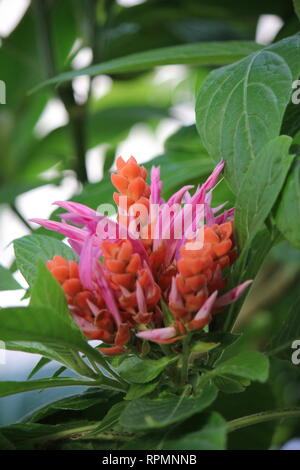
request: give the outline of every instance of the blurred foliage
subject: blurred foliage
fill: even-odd
[[[32,95],[28,93],[34,86],[55,75],[74,69],[74,58],[89,47],[92,57],[91,65],[152,49],[207,41],[254,40],[258,20],[261,14],[278,14],[284,23],[276,39],[280,39],[300,29],[290,0],[254,0],[250,2],[215,0],[200,2],[193,0],[148,0],[139,5],[125,8],[113,0],[33,0],[17,26],[6,38],[2,38],[0,49],[0,77],[7,85],[7,104],[0,107],[0,145],[2,156],[0,163],[0,209],[8,207],[28,226],[17,206],[17,198],[31,189],[50,183],[59,185],[70,172],[78,180],[78,189],[73,196],[74,200],[95,208],[101,203],[113,201],[109,174],[118,148],[136,125],[143,124],[154,136],[166,118],[175,121],[178,130],[166,140],[163,152],[145,166],[160,165],[165,186],[164,197],[168,196],[184,184],[200,184],[211,171],[213,163],[201,142],[194,125],[187,125],[181,114],[181,106],[193,101],[195,93],[214,64],[206,66],[184,66],[176,80],[160,80],[158,70],[112,74],[106,77],[109,89],[99,97],[95,91],[98,77],[87,77],[88,88],[86,96],[77,97],[75,82],[41,89]],[[281,333],[282,323],[290,309],[299,309],[300,254],[286,241],[280,241],[267,258],[235,326],[236,331],[243,329],[243,334],[238,342],[228,347],[224,356],[231,357],[237,348],[269,350],[271,338]],[[300,366],[296,367],[281,357],[272,363],[271,377],[268,384],[251,386],[243,396],[237,416],[231,395],[221,395],[213,408],[231,419],[267,408],[300,406]],[[285,421],[278,424],[265,424],[231,435],[229,444],[231,448],[239,448],[247,440],[251,448],[268,448],[271,444],[279,446],[287,439],[300,434],[299,422]],[[42,135],[37,125],[47,106],[55,98],[65,106],[69,122]],[[86,167],[87,151],[103,144],[103,179],[97,182],[89,182]],[[20,411],[29,410],[31,396],[41,405],[49,395],[41,396],[34,392],[17,405],[16,399],[7,398],[7,404]],[[214,201],[217,205],[225,200],[234,203],[234,195],[223,181],[215,190]],[[11,275],[1,267],[1,283],[17,287]],[[288,199],[299,193],[298,182],[290,177]],[[7,417],[7,406],[0,409],[0,420],[13,421],[15,416]],[[282,210],[276,216],[281,224],[287,225],[290,221],[283,219]],[[286,122],[293,119],[293,115],[287,115]],[[38,229],[38,233],[45,233],[44,229]],[[260,401],[259,406],[255,401],[256,396]]]

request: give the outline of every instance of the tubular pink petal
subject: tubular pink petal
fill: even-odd
[[[86,238],[88,234],[85,230],[76,227],[70,226],[62,222],[57,222],[43,219],[39,219],[35,218],[34,219],[30,219],[30,221],[38,224],[50,230],[52,230],[61,233],[61,234],[74,240],[80,241],[84,241]]]
[[[153,204],[157,204],[161,203],[162,182],[160,178],[160,167],[157,167],[153,166],[151,170],[151,174],[150,195],[150,202]]]
[[[205,204],[205,221],[207,226],[210,226],[214,224],[215,223],[215,219],[213,211],[209,204]]]
[[[227,220],[231,220],[233,217],[235,212],[235,208],[230,208],[232,209],[226,210],[221,214],[215,217],[215,223],[220,224],[221,224],[227,221]]]
[[[219,308],[230,304],[236,301],[242,294],[247,287],[254,281],[250,280],[249,280],[232,289],[217,299],[214,305],[214,307]]]
[[[172,338],[176,336],[176,330],[174,326],[168,326],[170,327],[161,328],[150,330],[143,331],[136,334],[136,336],[142,339],[157,342],[155,341],[166,340]]]
[[[101,310],[100,310],[98,306],[97,306],[92,302],[88,299],[87,298],[87,303],[90,309],[94,316],[97,316]]]
[[[170,206],[174,204],[179,204],[181,203],[184,196],[185,196],[189,189],[191,189],[195,186],[191,185],[187,185],[185,186],[171,196],[167,203]]]
[[[71,240],[73,239],[69,239],[67,240],[72,249],[73,249],[78,256],[80,256],[80,255],[82,248],[83,243],[79,241]]]
[[[122,322],[118,308],[112,291],[109,285],[107,280],[101,263],[97,260],[96,265],[95,274],[96,280],[101,292],[101,294],[105,302],[108,309],[112,315],[118,327]]]
[[[147,313],[147,308],[145,296],[142,288],[139,282],[140,281],[136,281],[136,294],[139,312],[140,313]]]
[[[101,215],[99,214],[94,210],[82,204],[70,201],[57,201],[53,203],[53,204],[58,206],[66,210],[71,213],[84,216],[91,217],[97,216]]]
[[[81,282],[86,289],[93,290],[94,286],[93,279],[93,274],[95,261],[98,255],[94,256],[93,244],[94,244],[94,236],[88,236],[83,244],[80,256],[79,269],[80,278]]]
[[[215,185],[217,181],[219,176],[223,169],[225,165],[225,161],[222,159],[216,166],[213,171],[209,177],[202,186],[202,189],[203,187],[205,191],[207,191],[213,188]]]
[[[176,278],[175,275],[172,279],[172,282],[169,297],[169,303],[183,308],[184,306],[182,298],[177,288],[176,282]]]
[[[218,293],[218,291],[215,291],[214,293],[210,295],[210,296],[205,302],[198,312],[197,313],[194,318],[194,320],[198,321],[206,318],[209,316],[216,300]]]

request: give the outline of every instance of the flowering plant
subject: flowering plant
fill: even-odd
[[[223,207],[211,208],[211,193],[225,162],[220,162],[205,183],[197,189],[193,197],[189,192],[191,186],[183,187],[165,202],[161,197],[162,185],[159,168],[152,167],[150,187],[146,182],[147,170],[132,157],[126,163],[120,156],[117,161],[117,173],[112,173],[112,181],[118,192],[113,195],[119,209],[118,222],[114,222],[102,215],[78,203],[60,202],[55,203],[69,212],[61,214],[62,223],[37,219],[31,221],[67,236],[70,244],[79,257],[79,264],[56,255],[47,262],[47,267],[63,288],[71,315],[88,339],[99,339],[107,345],[99,348],[102,353],[109,356],[133,352],[144,357],[151,356],[152,351],[148,341],[160,344],[175,344],[169,351],[180,352],[182,342],[189,343],[193,332],[203,334],[203,330],[212,320],[213,315],[237,299],[251,281],[247,281],[223,294],[219,295],[226,285],[225,270],[235,261],[236,253],[233,231],[233,208],[216,215]],[[129,225],[134,225],[138,231],[132,232]],[[154,217],[153,205],[158,206]],[[189,367],[185,366],[187,376]]]
[[[280,447],[286,439],[299,436],[299,423],[287,425],[279,420],[299,416],[299,286],[299,150],[300,134],[298,96],[300,38],[299,33],[264,47],[248,40],[189,44],[188,38],[194,34],[194,20],[201,23],[210,10],[189,2],[154,2],[147,0],[127,10],[117,2],[47,2],[35,0],[13,35],[6,38],[0,48],[0,58],[12,57],[2,69],[15,81],[16,62],[27,86],[36,86],[35,53],[24,61],[22,30],[30,37],[34,28],[39,36],[27,49],[38,42],[48,81],[16,95],[25,99],[4,113],[0,141],[9,157],[1,169],[2,199],[30,234],[13,240],[15,259],[10,270],[0,266],[0,290],[21,288],[11,272],[20,272],[27,283],[22,305],[0,309],[0,367],[11,350],[38,355],[38,361],[26,380],[0,380],[0,422],[11,395],[29,393],[29,405],[21,404],[22,421],[0,426],[0,449],[186,450],[263,448]],[[158,121],[175,114],[167,83],[158,84],[156,66],[181,64],[190,78],[197,74],[196,124],[182,127],[166,140],[163,154],[142,166],[134,157],[115,159],[116,145],[142,120],[155,128]],[[31,189],[45,184],[45,169],[58,176],[49,181],[67,183],[75,177],[78,191],[54,203],[58,207],[48,219],[24,217],[18,207],[17,195],[28,190],[27,176],[34,174]],[[42,87],[57,84],[53,91],[65,107],[69,123],[38,137],[37,120],[49,97]],[[88,185],[85,151],[103,143],[103,179]],[[89,37],[94,63],[91,67],[65,72],[64,67],[87,41]],[[239,15],[224,28],[218,34],[247,37],[256,25],[249,16],[245,33]],[[72,20],[73,7],[84,24],[70,42],[62,19]],[[108,75],[113,89],[98,101],[95,75]],[[144,30],[150,36],[155,16],[162,30],[162,38],[154,29],[153,50],[143,51]],[[88,90],[85,97],[76,92],[80,74],[88,78]],[[53,36],[63,51],[52,49],[51,24],[60,18]],[[210,66],[225,65],[210,72],[188,66]],[[295,15],[280,34],[284,37],[297,20]],[[7,189],[6,179],[17,168],[14,183]],[[121,39],[132,54],[119,54]],[[292,14],[285,5],[281,12],[290,20]],[[55,75],[58,63],[64,63],[61,75]],[[252,5],[259,16],[262,5]],[[185,34],[188,43],[178,46]],[[38,27],[32,28],[33,14]],[[33,202],[30,213],[38,211]],[[170,11],[170,22],[163,16]],[[73,146],[69,148],[69,129]],[[57,394],[54,400],[48,389]]]

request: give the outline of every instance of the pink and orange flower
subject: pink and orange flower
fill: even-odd
[[[79,256],[79,263],[56,256],[46,264],[48,269],[62,286],[72,316],[87,338],[101,340],[106,346],[99,348],[105,355],[116,355],[129,351],[133,346],[140,350],[144,341],[168,344],[177,342],[193,331],[202,329],[210,323],[214,315],[233,302],[242,294],[251,281],[246,282],[226,292],[226,269],[235,261],[237,254],[234,237],[234,208],[220,213],[224,205],[216,208],[211,207],[212,191],[224,166],[224,160],[219,163],[205,183],[191,195],[192,186],[184,186],[167,201],[162,200],[162,184],[159,167],[152,167],[150,184],[147,184],[147,170],[132,157],[126,163],[120,156],[117,160],[117,172],[112,175],[112,182],[118,192],[114,192],[114,200],[119,210],[116,222],[96,211],[76,202],[58,202],[54,203],[68,211],[60,215],[62,222],[38,219],[32,220],[48,229],[57,231],[67,237],[70,245]],[[163,314],[162,301],[168,308],[170,313],[167,320]],[[151,208],[154,204],[157,209],[153,215]],[[175,236],[179,226],[181,237]],[[133,221],[136,233],[130,229]],[[171,210],[174,204],[178,210]],[[201,212],[199,225],[199,206]]]

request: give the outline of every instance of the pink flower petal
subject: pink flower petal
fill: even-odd
[[[153,204],[158,204],[162,201],[161,200],[162,182],[160,178],[160,167],[157,167],[153,166],[151,170],[151,174],[150,195],[150,202]]]
[[[213,306],[219,308],[230,304],[236,301],[242,294],[247,287],[254,281],[250,280],[249,280],[232,289],[225,294],[218,298]]]
[[[48,220],[33,218],[35,219],[30,219],[30,221],[38,224],[50,230],[52,230],[60,233],[65,236],[78,241],[84,241],[86,238],[88,234],[85,230],[75,227],[69,225],[62,222],[57,222]]]
[[[200,320],[205,319],[209,316],[214,305],[218,294],[218,291],[215,291],[214,293],[210,295],[210,296],[205,302],[195,316],[193,320],[199,321]]]
[[[147,313],[147,306],[145,296],[142,288],[139,282],[140,281],[136,281],[136,294],[138,306],[139,313]]]
[[[195,186],[191,185],[187,185],[185,186],[171,196],[167,203],[170,207],[171,206],[174,204],[180,204],[182,201],[182,199],[188,191],[188,190],[193,188]]]
[[[83,244],[80,256],[79,269],[80,278],[81,282],[86,289],[93,290],[94,286],[93,279],[93,273],[94,269],[95,261],[98,257],[94,252],[93,246],[94,242],[94,236],[88,236]]]
[[[111,288],[107,280],[101,263],[98,261],[96,264],[95,274],[96,280],[101,292],[101,294],[105,302],[108,309],[112,315],[118,327],[122,322],[119,311]]]
[[[170,327],[161,328],[150,330],[143,331],[136,334],[136,336],[142,339],[153,341],[157,341],[164,340],[172,338],[176,336],[176,330],[174,326],[168,326]]]

